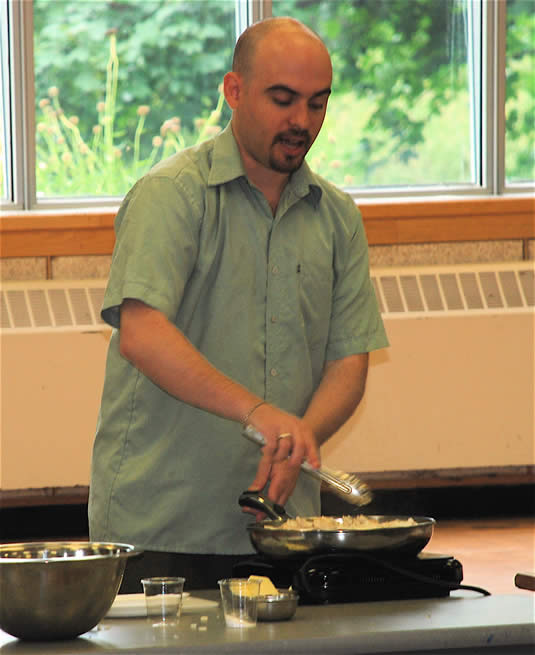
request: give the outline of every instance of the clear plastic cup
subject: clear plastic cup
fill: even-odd
[[[247,628],[254,627],[257,622],[257,601],[260,589],[260,581],[250,581],[244,578],[231,578],[218,581],[220,592],[224,616],[227,627],[236,628]]]
[[[152,577],[141,580],[144,591],[146,604],[147,616],[158,624],[163,624],[179,620],[182,603],[182,597],[185,578],[181,577]]]

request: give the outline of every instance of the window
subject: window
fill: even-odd
[[[1,0],[0,5],[0,81],[1,87],[0,110],[1,123],[0,128],[0,185],[1,191],[0,198],[4,201],[12,196],[12,182],[11,178],[12,164],[11,149],[10,145],[12,141],[11,130],[11,105],[10,100],[11,90],[10,65],[10,59],[8,47],[9,42],[8,37],[8,19],[7,4],[6,0]]]
[[[506,99],[505,103],[506,137],[505,155],[506,173],[507,184],[527,183],[534,178],[535,166],[535,14],[532,0],[507,0],[506,71]]]
[[[334,91],[323,132],[308,159],[314,167],[338,184],[356,187],[378,187],[451,186],[476,185],[481,181],[476,136],[480,127],[481,95],[477,86],[481,61],[479,4],[467,0],[323,0],[314,3],[297,0],[273,0],[273,13],[297,16],[324,37],[335,62]]]
[[[38,197],[91,195],[102,196],[123,196],[134,182],[157,161],[220,130],[230,117],[218,88],[231,58],[235,37],[234,3],[217,0],[170,2],[164,0],[139,2],[79,2],[51,0],[34,0],[34,55],[36,118],[36,188]]]
[[[153,163],[220,130],[231,116],[218,88],[229,66],[236,35],[250,22],[264,15],[293,15],[320,33],[332,53],[335,75],[325,125],[307,158],[312,168],[361,197],[454,194],[484,195],[523,191],[534,182],[535,90],[533,81],[535,16],[530,0],[355,0],[127,0],[73,2],[69,0],[0,0],[2,31],[1,179],[5,206],[24,209],[114,204]]]

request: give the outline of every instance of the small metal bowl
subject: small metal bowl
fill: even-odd
[[[277,589],[278,595],[269,595],[259,596],[257,602],[257,617],[258,621],[278,621],[287,620],[293,617],[297,608],[299,596],[295,591],[287,589]]]

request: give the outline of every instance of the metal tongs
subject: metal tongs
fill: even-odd
[[[344,500],[352,504],[360,506],[366,505],[370,503],[372,499],[372,493],[368,486],[355,475],[340,471],[335,471],[322,465],[319,469],[315,469],[306,461],[301,464],[301,469],[307,474],[320,480],[326,484],[330,490]],[[246,425],[242,432],[243,436],[260,446],[265,446],[265,437],[251,425]]]

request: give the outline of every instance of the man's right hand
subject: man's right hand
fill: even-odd
[[[284,505],[294,490],[300,471],[302,462],[307,461],[312,467],[317,468],[321,465],[319,448],[314,434],[308,425],[301,419],[268,404],[263,404],[254,411],[248,422],[264,436],[265,442],[255,478],[248,489],[260,491],[269,483],[268,498],[273,502]],[[262,513],[245,510],[254,513],[258,520]]]

